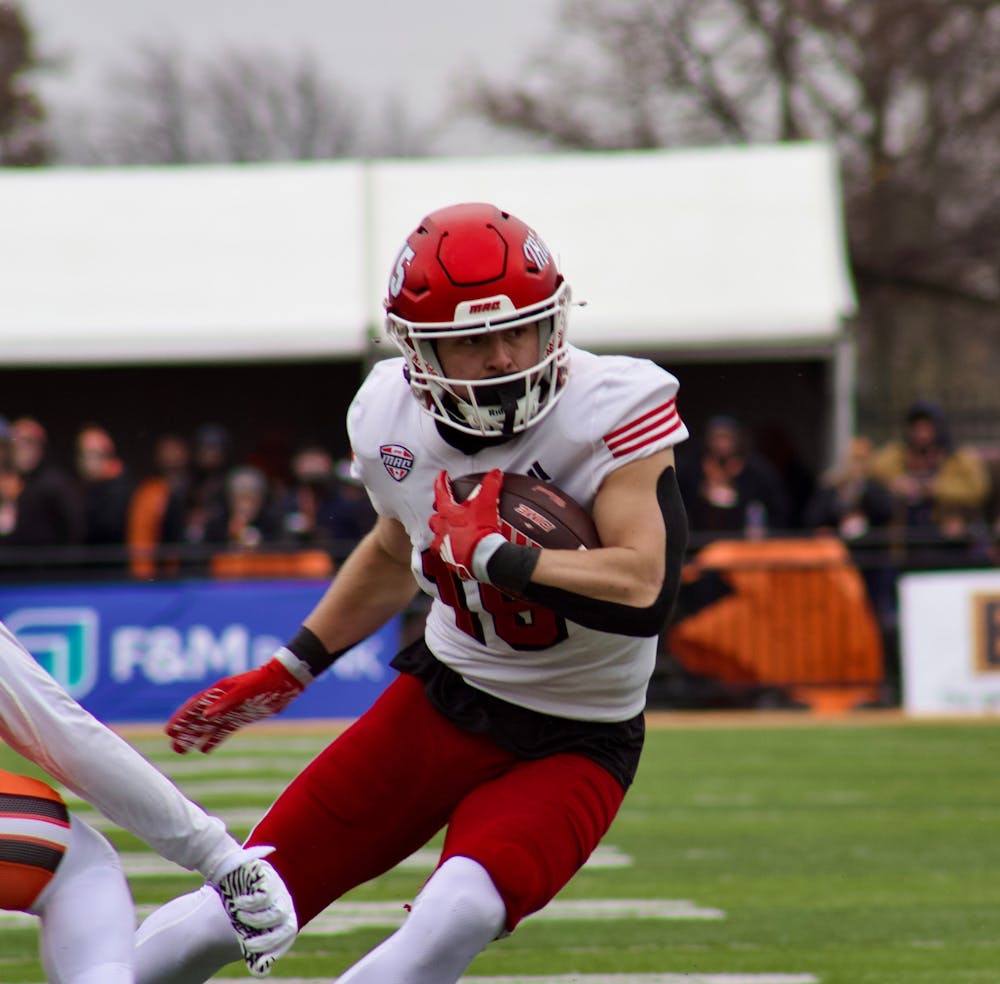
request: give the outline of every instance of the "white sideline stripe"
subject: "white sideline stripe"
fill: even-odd
[[[119,852],[127,876],[136,878],[156,876],[184,874],[186,870],[166,859],[148,852]],[[600,845],[584,866],[590,868],[617,869],[632,866],[633,859],[614,847]],[[432,871],[438,862],[440,849],[427,848],[417,851],[398,865],[398,869]],[[227,826],[234,826],[227,821]]]
[[[540,912],[529,916],[530,923],[538,921],[632,919],[683,920],[694,919],[725,919],[725,912],[719,909],[699,907],[687,900],[643,900],[555,900]],[[300,935],[326,936],[342,934],[359,928],[378,927],[394,928],[402,924],[407,914],[404,901],[380,902],[334,903],[300,931]]]
[[[725,911],[713,908],[699,907],[687,900],[560,900],[556,899],[540,912],[532,914],[527,921],[592,920],[626,919],[689,920],[713,920],[725,918]],[[405,901],[380,902],[334,903],[299,932],[304,936],[330,936],[349,932],[359,928],[381,927],[394,928],[402,924],[406,916]],[[0,912],[0,925],[23,925],[34,921],[34,917],[19,913]],[[136,908],[140,918],[144,918],[157,907],[152,905],[141,905]]]

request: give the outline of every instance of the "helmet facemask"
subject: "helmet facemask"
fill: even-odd
[[[422,323],[410,322],[390,312],[387,317],[387,332],[406,358],[409,383],[420,407],[437,420],[464,433],[481,436],[511,436],[528,428],[549,413],[562,393],[568,355],[565,338],[570,289],[563,281],[553,295],[541,302],[517,309],[505,294],[459,304],[452,322]],[[514,373],[487,379],[447,378],[438,359],[436,341],[505,331],[527,325],[538,326],[538,360],[534,365]]]

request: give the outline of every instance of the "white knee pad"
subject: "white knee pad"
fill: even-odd
[[[338,979],[338,984],[455,984],[477,955],[502,932],[506,916],[505,906],[488,873],[480,864],[466,857],[454,857],[445,862],[434,874],[420,893],[402,927]]]
[[[477,940],[485,938],[487,943],[502,932],[506,915],[505,905],[489,874],[478,862],[466,857],[458,856],[449,859],[436,871],[416,898],[408,920],[435,920],[454,927],[454,934],[459,937],[466,935]]]

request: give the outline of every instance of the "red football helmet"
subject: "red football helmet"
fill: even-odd
[[[562,392],[568,357],[565,334],[570,292],[547,247],[532,229],[510,214],[488,204],[471,203],[446,207],[429,214],[409,237],[396,259],[388,285],[386,330],[406,358],[410,386],[421,407],[437,420],[466,433],[483,436],[516,434],[535,423],[550,411]],[[536,364],[524,371],[486,380],[466,380],[446,377],[436,354],[435,339],[498,332],[537,323],[540,347]]]

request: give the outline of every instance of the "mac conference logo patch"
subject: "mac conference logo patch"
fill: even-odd
[[[403,481],[411,471],[414,461],[413,453],[402,444],[386,444],[379,447],[380,456],[384,466],[391,477],[398,482]]]

